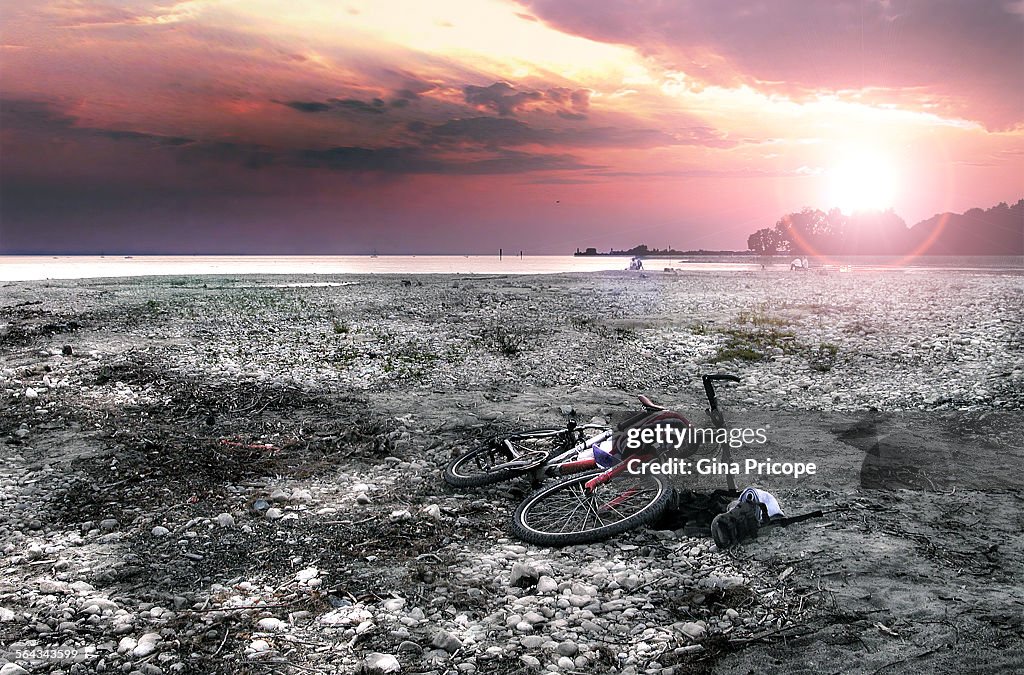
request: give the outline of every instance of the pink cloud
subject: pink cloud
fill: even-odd
[[[729,86],[746,84],[763,91],[801,97],[826,92],[871,88],[871,99],[978,121],[993,129],[1008,129],[1024,121],[1024,17],[1007,3],[946,0],[840,0],[832,3],[789,0],[755,3],[723,3],[718,0],[610,0],[597,3],[586,0],[526,0],[523,4],[544,21],[564,31],[601,41],[631,45],[669,69],[678,69],[706,83]]]

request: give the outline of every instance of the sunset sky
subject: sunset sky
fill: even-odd
[[[802,207],[891,207],[910,224],[939,213],[1024,198],[1024,0],[892,0],[723,2],[719,0],[492,0],[326,1],[217,0],[0,2],[0,253],[487,253],[491,252],[570,253],[578,247],[745,248],[747,235]]]

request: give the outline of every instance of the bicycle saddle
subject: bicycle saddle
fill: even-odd
[[[637,395],[640,402],[646,409],[653,410],[666,410],[665,406],[661,406],[652,402],[649,398],[644,395]]]

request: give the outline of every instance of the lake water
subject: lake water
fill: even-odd
[[[536,274],[622,270],[629,266],[629,257],[589,256],[506,256],[502,259],[490,256],[112,256],[0,256],[0,281],[168,275],[317,274]],[[835,270],[846,265],[853,272],[896,268],[905,271],[953,270],[971,272],[1024,272],[1024,257],[986,256],[968,257],[926,256],[909,261],[897,258],[859,257],[811,260],[812,268],[825,266]],[[760,271],[763,267],[757,258],[745,256],[683,256],[679,258],[645,259],[646,270],[655,271],[671,268],[681,271]],[[766,264],[769,271],[789,271],[789,256],[778,256]]]

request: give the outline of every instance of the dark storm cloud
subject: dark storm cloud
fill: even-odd
[[[346,113],[369,114],[379,115],[386,112],[386,105],[383,99],[375,98],[368,102],[353,98],[340,99],[336,98],[330,98],[323,102],[317,101],[275,101],[300,112],[309,113],[317,113],[335,111]]]
[[[524,4],[542,20],[566,32],[610,43],[627,44],[702,83],[732,86],[744,83],[757,89],[800,97],[818,92],[869,89],[861,98],[866,102],[895,102],[979,120],[992,128],[1007,128],[1024,121],[1024,7],[1018,2],[962,0],[840,0],[833,2],[778,0],[768,3],[723,3],[718,0],[609,0],[598,3],[587,0],[525,0]]]
[[[554,87],[546,90],[547,97],[551,100],[562,105],[567,105],[579,111],[585,111],[589,108],[592,91],[585,89],[579,89],[573,90],[566,87]]]
[[[360,147],[334,147],[329,149],[304,150],[297,153],[296,160],[302,166],[343,171],[355,171],[406,174],[474,175],[522,173],[536,171],[598,168],[592,165],[580,164],[572,155],[553,155],[503,151],[492,157],[472,160],[457,160],[445,159],[432,155],[417,147],[364,148]]]
[[[77,125],[77,119],[46,102],[18,99],[0,99],[0,116],[3,120],[3,127],[14,132],[38,132],[59,135],[71,138],[104,138],[117,141],[127,141],[142,142],[158,146],[177,147],[194,143],[194,139],[177,136],[171,136],[128,130],[105,129]]]
[[[21,129],[31,131],[48,131],[56,129],[67,129],[73,127],[76,119],[46,103],[38,101],[18,99],[0,99],[0,116],[3,120],[5,127]]]
[[[423,144],[437,144],[468,143],[490,148],[529,145],[596,148],[605,147],[643,148],[679,145],[699,145],[722,148],[733,147],[736,143],[715,130],[707,127],[693,127],[676,130],[671,133],[651,128],[623,128],[610,126],[594,127],[574,127],[566,129],[548,129],[532,126],[519,120],[500,117],[457,118],[434,126],[421,122],[414,122],[407,127]]]
[[[368,102],[352,98],[345,99],[328,99],[328,103],[339,109],[351,112],[367,114],[381,114],[385,112],[385,104],[383,100],[379,98],[375,98]]]
[[[432,83],[410,77],[406,79],[404,85],[394,91],[394,97],[392,104],[404,105],[420,98],[423,94],[437,89],[437,85]]]
[[[334,171],[378,173],[402,175],[425,174],[448,175],[474,175],[520,173],[551,170],[593,169],[598,167],[581,163],[571,155],[530,153],[503,150],[497,146],[490,146],[495,156],[468,160],[447,154],[443,155],[428,147],[404,146],[390,146],[374,148],[355,146],[337,146],[329,148],[308,148],[289,150],[278,150],[255,144],[226,143],[196,143],[187,150],[189,159],[207,159],[238,164],[251,169],[260,169],[273,166],[294,166],[326,169]]]
[[[556,87],[543,90],[519,89],[507,82],[502,81],[486,86],[466,85],[463,89],[465,101],[472,106],[492,110],[502,116],[511,116],[527,108],[538,107],[545,109],[551,108],[553,103],[556,111],[563,110],[563,107],[570,107],[578,114],[582,115],[589,107],[591,91],[584,89],[573,90],[565,87]]]
[[[553,142],[554,133],[536,129],[525,123],[515,119],[488,117],[474,117],[463,119],[455,119],[433,126],[423,123],[409,125],[410,131],[418,132],[422,140],[429,143],[467,142],[487,146],[496,146],[500,147],[532,144],[549,145]]]
[[[542,100],[544,95],[537,91],[519,91],[507,83],[503,82],[497,82],[486,87],[467,85],[463,90],[466,102],[472,105],[492,109],[500,115],[512,115],[528,103]]]
[[[238,165],[248,169],[261,169],[281,164],[286,155],[280,151],[260,144],[223,141],[197,142],[182,150],[179,154],[179,159],[184,163],[214,162]]]
[[[151,141],[161,145],[172,146],[180,146],[194,143],[193,139],[175,136],[166,136],[141,132],[93,129],[84,130],[97,136],[101,136],[109,138],[113,140],[132,140]]]
[[[287,102],[283,102],[283,104],[298,111],[308,113],[326,112],[331,109],[331,106],[327,103],[315,101],[291,101]]]
[[[395,108],[405,108],[422,99],[424,94],[436,90],[438,85],[420,79],[408,72],[397,71],[387,68],[371,68],[366,77],[382,85],[382,89],[390,89],[391,95],[384,97],[376,97],[366,101],[353,96],[343,97],[334,97],[323,100],[309,100],[273,101],[305,113],[320,113],[332,111],[346,113],[383,114],[388,106]]]
[[[131,131],[76,126],[77,119],[48,104],[34,101],[4,100],[0,104],[6,130],[13,134],[32,132],[67,139],[104,139],[116,142],[143,142],[177,151],[176,157],[184,164],[215,162],[253,169],[294,166],[337,171],[405,174],[473,175],[521,173],[534,171],[592,169],[598,167],[581,163],[571,155],[528,153],[502,149],[506,145],[528,144],[527,136],[516,137],[507,129],[505,142],[486,142],[488,138],[498,139],[502,134],[492,129],[491,133],[477,133],[462,131],[458,134],[492,150],[492,156],[464,158],[428,143],[422,147],[402,145],[372,148],[355,146],[340,146],[328,148],[282,148],[253,143],[222,141],[204,141]],[[420,130],[429,133],[432,128],[424,124]],[[486,118],[495,122],[514,121]]]

